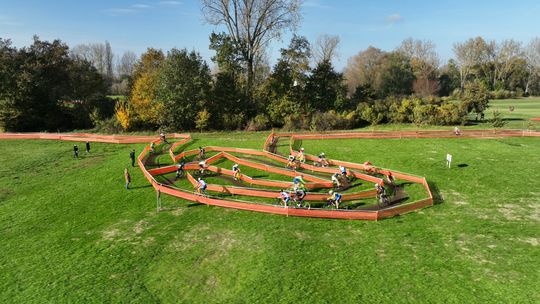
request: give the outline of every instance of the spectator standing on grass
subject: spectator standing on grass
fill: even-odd
[[[90,145],[89,141],[86,141],[86,153],[90,153]]]
[[[125,168],[124,172],[125,184],[125,188],[128,189],[129,189],[129,186],[131,182],[131,177],[127,168]]]
[[[133,168],[135,165],[135,151],[133,148],[132,151],[130,153],[131,164]]]
[[[78,152],[79,150],[77,145],[74,145],[73,148],[73,157],[78,159]]]

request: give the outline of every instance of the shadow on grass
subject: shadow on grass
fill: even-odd
[[[428,182],[428,184],[433,196],[434,205],[442,204],[444,201],[439,189],[436,184],[432,182]]]
[[[141,186],[130,187],[130,189],[135,189],[148,188],[153,186],[150,184]]]
[[[457,167],[462,168],[468,167],[468,164],[462,163],[463,164],[458,164]]]

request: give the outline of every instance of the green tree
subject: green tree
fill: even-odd
[[[81,59],[74,59],[69,56],[69,48],[58,39],[51,42],[40,40],[36,35],[32,45],[18,50],[12,46],[8,40],[0,40],[0,115],[0,127],[10,131],[22,131],[61,130],[91,127],[90,114],[95,106],[94,101],[104,95],[103,79],[89,63]]]
[[[200,130],[200,132],[201,132],[208,127],[209,122],[211,115],[206,109],[203,110],[198,112],[197,115],[195,123],[196,124],[196,128]]]
[[[342,111],[346,104],[342,101],[346,98],[346,93],[347,89],[342,74],[335,71],[330,61],[323,61],[316,66],[308,80],[306,87],[306,91],[309,97],[309,101],[312,108],[319,111],[326,111],[337,108]]]
[[[206,109],[210,91],[211,79],[210,72],[208,67],[199,54],[194,51],[189,52],[185,49],[180,50],[176,49],[172,49],[168,54],[166,59],[163,63],[159,73],[156,94],[156,98],[162,105],[164,110],[160,116],[164,126],[170,129],[192,129],[195,125],[195,120],[198,112],[202,110]]]
[[[374,87],[379,98],[384,98],[388,96],[409,95],[412,93],[412,85],[415,79],[415,77],[409,59],[399,52],[392,52],[384,55],[381,60],[380,67],[380,71],[377,78],[375,80]]]
[[[489,92],[483,84],[478,81],[474,81],[466,84],[464,92],[462,99],[464,108],[467,109],[467,113],[474,112],[479,114],[485,111],[489,106],[489,99],[490,95]]]

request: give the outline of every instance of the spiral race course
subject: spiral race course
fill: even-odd
[[[173,185],[158,182],[156,177],[177,171],[177,165],[151,168],[149,162],[151,148],[148,144],[137,158],[138,166],[156,191],[183,199],[209,205],[275,214],[307,217],[376,220],[391,217],[433,205],[433,195],[425,178],[389,169],[332,159],[328,159],[329,166],[345,166],[350,175],[363,182],[382,184],[387,176],[391,174],[394,178],[411,183],[418,184],[425,190],[425,197],[416,201],[382,206],[375,205],[367,208],[347,209],[311,208],[292,207],[260,202],[256,202],[257,198],[272,199],[279,195],[279,188],[284,189],[292,187],[292,182],[275,180],[260,179],[241,174],[239,183],[243,186],[234,186],[209,183],[207,189],[212,192],[230,195],[226,197],[220,197],[209,195],[200,195]],[[206,160],[209,172],[232,178],[233,171],[213,165],[221,161],[232,161],[242,166],[290,178],[302,174],[306,182],[305,186],[308,190],[305,201],[323,202],[328,194],[315,191],[334,188],[332,182],[319,176],[326,174],[332,174],[337,171],[337,167],[319,167],[306,162],[317,161],[317,156],[305,154],[306,163],[300,165],[299,171],[285,169],[287,158],[276,153],[275,149],[278,141],[288,140],[289,145],[288,149],[291,155],[298,155],[299,151],[293,149],[296,140],[352,139],[417,138],[454,138],[458,137],[447,131],[405,131],[401,132],[366,132],[305,134],[273,133],[267,137],[262,150],[212,146],[205,147],[206,152],[216,153]],[[59,134],[39,133],[0,133],[0,139],[46,139],[76,141],[86,141],[110,143],[148,143],[161,144],[161,139],[149,136],[121,136],[99,135],[87,133]],[[190,134],[171,134],[167,137],[174,141],[165,151],[174,163],[198,155],[198,150],[180,150],[183,146],[191,141]],[[516,130],[474,130],[462,132],[459,137],[482,138],[505,137],[540,136],[540,132],[535,132]],[[375,199],[376,190],[371,188],[360,191],[343,194],[342,201],[352,201],[360,199]],[[198,161],[192,160],[185,164],[185,177],[191,185],[196,185],[196,179],[188,172],[199,170]],[[239,154],[261,159],[267,159],[271,163],[283,165],[271,165],[260,161],[242,158]],[[252,197],[253,201],[247,201],[231,198],[235,196]],[[244,186],[245,184],[254,185],[258,188]]]

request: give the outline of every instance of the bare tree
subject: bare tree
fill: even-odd
[[[137,55],[133,52],[129,51],[125,51],[118,61],[117,66],[117,73],[120,77],[125,76],[131,76],[133,72],[134,66],[137,61]]]
[[[300,19],[300,12],[301,0],[201,0],[202,4],[202,11],[207,22],[214,25],[224,25],[233,41],[240,48],[247,71],[247,85],[248,93],[251,94],[256,69],[255,65],[257,58],[264,50],[264,48],[272,39],[279,38],[282,32],[287,29],[295,29]]]
[[[435,44],[428,40],[425,41],[408,38],[403,41],[401,46],[396,50],[410,59],[414,74],[417,78],[414,85],[414,91],[423,96],[433,95],[437,92],[438,84],[436,78],[438,69],[440,64],[440,60],[435,48]]]
[[[501,42],[496,48],[494,59],[494,75],[493,83],[499,81],[505,85],[507,78],[511,72],[516,59],[523,58],[523,54],[522,43],[514,40],[510,39]]]
[[[114,75],[113,74],[113,61],[114,55],[112,51],[111,47],[108,41],[106,41],[105,44],[104,62],[105,68],[105,74],[108,79],[112,79]]]
[[[381,59],[384,55],[384,52],[377,48],[370,46],[365,50],[350,58],[349,58],[347,66],[344,74],[347,81],[348,90],[348,94],[351,95],[355,92],[356,88],[361,85],[368,86],[374,83],[380,66]]]
[[[528,94],[533,80],[540,78],[540,37],[534,37],[527,46],[525,50],[525,56],[529,72],[528,75],[525,93]]]
[[[333,59],[338,57],[337,49],[340,42],[339,36],[335,35],[329,35],[325,34],[318,37],[313,49],[313,55],[316,64],[326,61],[332,61]]]
[[[91,63],[97,70],[101,74],[109,78],[109,80],[112,76],[113,60],[113,56],[112,50],[109,43],[107,41],[104,43],[97,43],[83,44],[75,46],[71,51],[71,56],[83,59]]]
[[[489,64],[493,59],[495,51],[495,41],[486,42],[482,37],[469,38],[466,42],[460,43],[455,43],[453,48],[460,71],[461,90],[463,91],[466,80],[472,73],[475,67],[479,67],[486,70],[483,71],[485,75],[489,77],[491,73],[488,69],[489,68]],[[489,78],[493,80],[493,77]]]

